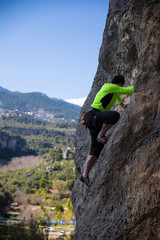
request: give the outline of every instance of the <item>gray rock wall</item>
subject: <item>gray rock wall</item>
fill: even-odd
[[[15,155],[19,153],[27,153],[28,150],[26,145],[26,141],[19,136],[15,135],[11,134],[13,133],[9,133],[1,131],[0,132],[0,160],[1,158],[5,159],[5,157],[7,158],[11,155],[8,155],[12,152],[13,156],[15,152]]]
[[[103,40],[99,55],[99,63],[91,90],[81,112],[87,111],[97,92],[104,83],[110,81],[114,75],[118,73],[124,75],[128,85],[134,84],[135,88],[134,94],[129,99],[129,104],[127,108],[123,113],[119,121],[108,133],[109,139],[91,172],[91,184],[88,188],[77,179],[73,189],[72,200],[75,210],[77,224],[74,240],[133,240],[137,239],[142,240],[156,240],[160,239],[160,1],[152,0],[111,0],[105,28],[103,36]],[[79,123],[77,128],[76,139],[76,155],[75,160],[77,171],[78,177],[83,170],[90,146],[90,140],[89,131]]]

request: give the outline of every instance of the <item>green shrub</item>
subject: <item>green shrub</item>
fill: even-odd
[[[75,181],[71,179],[69,179],[66,181],[67,185],[67,189],[71,191],[73,187]]]
[[[58,212],[64,212],[64,209],[62,205],[58,203],[55,205],[55,211]]]

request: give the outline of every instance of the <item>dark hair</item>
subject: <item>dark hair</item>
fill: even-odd
[[[120,84],[124,85],[125,81],[123,76],[119,75],[118,75],[114,76],[114,77],[111,82],[111,83],[116,84]]]

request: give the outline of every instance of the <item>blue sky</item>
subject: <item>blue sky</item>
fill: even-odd
[[[12,91],[31,92],[36,91],[45,93],[50,97],[54,97],[64,99],[79,98],[87,96],[91,88],[98,64],[98,56],[100,48],[108,10],[108,0],[18,0],[0,0],[0,86],[7,88]]]

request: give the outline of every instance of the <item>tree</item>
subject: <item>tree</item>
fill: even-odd
[[[67,236],[66,240],[73,240],[74,234],[74,232],[72,232],[68,235],[70,236]]]
[[[49,157],[55,159],[55,161],[61,161],[63,158],[63,154],[61,148],[57,148],[59,149],[51,149],[49,152]]]
[[[4,206],[6,203],[6,198],[4,194],[5,193],[0,192],[0,206]]]
[[[74,212],[74,208],[71,202],[71,201],[70,197],[67,201],[66,205],[68,209],[72,211],[73,212]]]
[[[66,189],[66,182],[62,180],[54,180],[53,183],[53,188],[54,188],[60,192],[61,191],[65,191]]]
[[[28,224],[28,226],[27,226],[22,222],[18,224],[11,225],[5,226],[1,229],[0,228],[1,232],[2,239],[13,240],[21,239],[26,240],[48,240],[48,236],[45,234],[40,230],[37,222],[34,221],[36,220],[31,219]]]
[[[56,216],[55,214],[55,219],[60,220],[62,219],[62,214],[59,212],[57,212]]]
[[[64,212],[64,209],[62,205],[58,203],[55,205],[55,211],[58,212]]]
[[[48,187],[48,181],[45,179],[43,178],[39,180],[40,188],[44,188]]]
[[[75,181],[73,179],[69,179],[66,181],[67,185],[67,189],[72,190],[73,186]]]
[[[71,221],[73,216],[73,214],[71,210],[69,209],[65,211],[64,214],[65,218],[69,221]]]
[[[0,192],[0,205],[3,206],[7,205],[13,201],[13,199],[12,194],[10,190],[6,190],[2,189]]]

